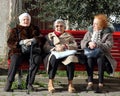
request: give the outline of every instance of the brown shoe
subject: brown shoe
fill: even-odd
[[[69,85],[68,88],[68,92],[72,93],[76,92],[76,89],[72,86],[74,85]]]
[[[51,93],[55,92],[55,88],[52,86],[48,86],[48,91]]]
[[[86,88],[87,91],[92,91],[93,89],[93,83],[88,83],[87,87]]]
[[[56,91],[55,90],[53,83],[53,80],[51,79],[50,78],[48,85],[48,92],[52,93]]]

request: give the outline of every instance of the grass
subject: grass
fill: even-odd
[[[12,89],[18,89],[18,81],[14,81],[12,85]],[[22,89],[26,89],[26,84],[24,80],[22,80],[22,82],[20,86]]]
[[[0,58],[0,62],[4,61],[3,60],[3,58]]]
[[[40,87],[46,88],[47,86],[47,84],[42,82],[34,82],[34,85],[36,85]],[[26,84],[25,80],[22,80],[22,82],[20,86],[21,89],[26,89]],[[13,82],[12,87],[12,89],[18,89],[18,81],[14,81],[16,82]]]
[[[86,71],[75,71],[74,74],[75,77],[82,76],[87,76]],[[67,75],[66,76],[66,71],[62,70],[63,71],[58,70],[56,75],[60,77],[66,77]]]
[[[67,75],[66,71],[64,70],[58,70],[56,74],[56,76],[61,77],[66,77]],[[80,76],[87,76],[86,71],[75,71],[74,74],[75,77]],[[36,74],[40,74],[44,77],[48,77],[48,74],[44,71],[40,71]]]
[[[85,71],[75,71],[74,73],[74,77],[81,77],[79,76],[83,77],[86,77],[87,76],[87,72]],[[67,75],[66,76],[66,71],[64,70],[58,70],[56,74],[56,76],[61,77],[66,77]],[[48,73],[47,75],[46,71],[38,71],[37,74],[42,76],[43,77],[48,77]],[[120,72],[115,72],[114,77],[120,77]],[[104,72],[104,76],[107,77],[111,76],[106,72]],[[98,71],[94,71],[94,75],[98,75]],[[27,75],[27,71],[25,71],[22,73]]]
[[[58,70],[56,74],[56,76],[61,77],[66,77],[67,75],[65,70]],[[75,71],[74,74],[75,77],[80,76],[87,76],[86,71]],[[44,77],[48,77],[48,73],[47,75],[46,71],[38,71],[37,74],[43,76]],[[26,71],[25,74],[27,74]]]
[[[46,88],[47,86],[47,84],[42,82],[35,82],[34,85],[38,85],[40,87]]]

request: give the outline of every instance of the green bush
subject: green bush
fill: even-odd
[[[18,89],[18,81],[14,81],[16,82],[13,82],[12,87],[12,89]],[[23,79],[20,86],[21,88],[22,89],[26,89],[26,83]]]

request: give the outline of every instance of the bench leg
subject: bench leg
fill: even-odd
[[[22,70],[19,70],[18,73],[18,89],[22,89]]]

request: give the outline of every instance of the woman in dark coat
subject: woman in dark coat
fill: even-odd
[[[36,46],[34,49],[33,47],[32,57],[33,61],[31,65],[30,63],[31,66],[29,66],[31,70],[30,69],[26,80],[26,88],[30,87],[29,88],[30,90],[34,90],[33,86],[32,85],[34,82],[35,77],[37,70],[38,72],[39,64],[40,64],[42,60],[41,59],[41,48],[42,44],[41,41],[42,36],[38,27],[33,25],[31,25],[31,17],[28,13],[24,13],[19,16],[19,22],[21,23],[11,30],[7,43],[10,50],[9,49],[9,53],[8,55],[11,61],[10,66],[8,72],[8,76],[6,85],[4,90],[8,92],[13,91],[11,88],[13,82],[15,78],[15,75],[21,63],[25,61],[25,60],[29,61],[30,57],[30,51],[25,53],[22,52],[21,47],[23,45],[28,46],[26,47],[31,47],[31,45]],[[37,48],[37,50],[35,49],[36,48]]]
[[[113,35],[112,35],[114,31],[114,29],[112,27],[108,26],[108,24],[107,17],[103,14],[99,14],[95,16],[93,22],[93,26],[92,26],[88,28],[88,33],[87,31],[82,41],[81,42],[81,47],[82,49],[87,48],[94,50],[96,48],[100,48],[101,52],[100,53],[97,57],[89,57],[87,58],[87,62],[86,66],[88,77],[88,84],[86,88],[86,90],[92,90],[93,88],[93,70],[95,69],[93,69],[95,64],[97,63],[98,65],[98,74],[99,74],[98,78],[99,76],[98,85],[96,92],[101,92],[103,86],[104,80],[104,71],[106,66],[107,71],[109,74],[113,74],[116,67],[116,62],[113,58],[110,52],[113,45]]]
[[[74,62],[78,62],[78,60],[76,56],[74,55],[76,50],[77,50],[77,44],[75,40],[72,35],[68,34],[70,33],[65,32],[65,22],[61,19],[57,19],[54,23],[54,27],[55,31],[49,33],[46,37],[47,42],[45,43],[44,48],[44,49],[47,54],[47,56],[45,58],[44,62],[46,66],[47,71],[49,75],[48,91],[50,92],[54,92],[55,90],[54,86],[53,81],[55,77],[56,72],[59,64],[61,63],[65,65],[66,66],[68,81],[68,91],[70,92],[74,92],[75,90],[74,86],[73,86],[72,82],[74,75],[74,68],[75,70]],[[68,56],[68,53],[72,53],[70,54]]]

